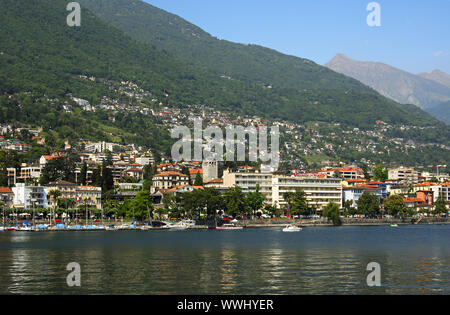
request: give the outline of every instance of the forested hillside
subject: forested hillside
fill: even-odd
[[[112,92],[104,82],[132,81],[150,93],[163,106],[168,105],[182,108],[189,104],[200,104],[238,115],[256,115],[268,119],[284,119],[300,123],[310,121],[333,122],[370,130],[378,119],[388,123],[422,126],[441,125],[438,121],[416,107],[404,106],[387,99],[356,81],[299,58],[305,67],[301,66],[302,87],[261,84],[255,77],[264,78],[264,74],[247,69],[249,77],[233,78],[223,76],[207,66],[188,62],[177,56],[176,49],[163,50],[150,44],[131,37],[83,7],[81,27],[69,27],[66,23],[66,0],[0,0],[2,7],[8,10],[0,10],[0,123],[12,123],[41,127],[58,146],[66,139],[85,137],[94,140],[108,140],[120,142],[130,142],[166,150],[169,145],[167,129],[161,128],[157,118],[129,112],[109,118],[108,112],[86,112],[75,106],[71,112],[63,110],[66,103],[73,105],[72,96],[88,100],[93,105],[98,105],[104,97],[112,96]],[[250,53],[247,58],[256,58],[255,63],[260,67],[260,60]],[[442,125],[443,138],[448,132],[448,127]],[[149,100],[144,100],[139,106],[150,106]],[[97,80],[86,80],[81,77],[93,77]],[[285,56],[279,55],[280,60],[286,60]]]

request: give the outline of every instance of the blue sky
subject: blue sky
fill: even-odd
[[[367,18],[370,12],[366,10],[369,0],[280,0],[276,1],[256,0],[144,0],[155,6],[178,15],[203,29],[214,36],[235,42],[258,44],[289,54],[310,59],[320,64],[326,63],[337,53],[343,53],[352,58],[364,61],[377,61],[386,63],[413,73],[429,72],[437,68],[450,74],[450,0],[393,0],[377,1],[381,7],[381,27],[368,27]]]

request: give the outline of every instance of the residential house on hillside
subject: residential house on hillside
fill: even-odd
[[[0,187],[0,206],[3,207],[11,207],[13,204],[14,194],[12,190],[10,188],[6,187]]]
[[[170,171],[169,172],[165,172],[158,174],[153,177],[153,184],[151,189],[152,193],[154,193],[159,190],[164,189],[169,189],[180,186],[189,184],[189,179],[187,175],[178,172]]]
[[[418,184],[419,174],[414,168],[404,167],[406,166],[402,166],[397,168],[391,169],[389,169],[388,174],[388,178],[391,179],[398,179],[401,183],[409,185]]]
[[[417,211],[426,209],[426,210],[430,211],[434,205],[434,199],[433,192],[431,191],[417,191],[416,193],[416,197],[410,198],[404,198],[405,205],[409,208],[413,209]]]
[[[15,187],[12,188],[14,195],[13,203],[14,207],[18,207],[26,209],[30,209],[34,207],[41,208],[47,208],[47,196],[46,192],[45,187],[41,186],[28,186],[24,183],[17,183]]]
[[[364,179],[364,172],[360,167],[352,166],[346,166],[342,168],[333,168],[322,171],[319,173],[325,174],[329,178],[333,178],[337,177],[335,175],[337,172],[340,173],[341,178],[345,180],[360,179]]]
[[[162,193],[167,194],[178,194],[182,193],[191,192],[195,190],[204,190],[204,188],[205,187],[201,186],[182,185],[169,189],[165,190],[161,190]]]
[[[375,185],[369,185],[365,184],[367,185],[363,185],[348,187],[343,187],[343,192],[342,190],[343,196],[343,202],[350,201],[352,201],[352,207],[357,207],[357,203],[361,196],[366,192],[373,194],[378,197],[379,201],[381,202],[385,197],[384,193],[382,188]]]

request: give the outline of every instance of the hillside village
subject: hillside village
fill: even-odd
[[[411,140],[406,136],[411,130],[433,128],[402,125],[392,125],[378,120],[372,129],[364,130],[339,124],[314,123],[298,124],[292,122],[268,120],[254,116],[243,117],[200,105],[170,106],[132,82],[115,82],[81,75],[80,80],[100,81],[113,93],[109,96],[103,96],[99,104],[93,105],[88,101],[70,94],[62,106],[69,115],[76,107],[88,112],[106,112],[108,120],[114,122],[116,118],[126,113],[136,113],[157,119],[159,128],[169,130],[178,126],[192,127],[195,119],[201,119],[204,126],[217,126],[223,129],[227,126],[279,126],[281,134],[281,167],[275,172],[265,169],[264,165],[240,163],[209,163],[189,162],[173,163],[167,153],[129,143],[94,142],[88,139],[67,140],[63,148],[29,162],[4,169],[7,179],[1,193],[4,206],[28,210],[32,207],[49,208],[58,206],[58,199],[69,200],[72,207],[88,206],[97,209],[103,209],[105,205],[117,205],[135,197],[139,191],[146,191],[157,209],[164,207],[164,196],[212,188],[222,193],[234,187],[240,187],[244,193],[258,192],[264,194],[265,206],[287,210],[286,192],[304,191],[309,205],[318,212],[330,203],[337,203],[341,209],[356,208],[358,199],[366,192],[376,195],[382,206],[385,199],[394,194],[402,196],[405,205],[414,211],[431,212],[440,195],[450,203],[448,165],[433,166],[427,165],[405,166],[385,158],[401,155],[407,156],[412,150],[450,150],[448,144],[431,142],[426,139],[420,142]],[[40,127],[34,129],[7,124],[1,126],[0,147],[6,151],[14,151],[21,154],[46,145],[46,139]],[[72,169],[65,173],[59,171],[54,164],[49,172],[50,161],[66,159],[74,155]],[[374,172],[375,166],[384,164],[390,167],[386,171],[389,176],[382,178]],[[51,172],[50,180],[43,180],[43,173]],[[109,178],[107,185],[102,178],[107,171]],[[60,192],[57,197],[50,195],[55,190]],[[47,100],[51,103],[60,100]]]

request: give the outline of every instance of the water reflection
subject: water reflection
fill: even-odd
[[[304,229],[302,233],[286,235],[277,229],[252,230],[236,233],[225,233],[217,231],[190,231],[178,233],[155,232],[147,233],[134,232],[54,233],[0,233],[0,293],[59,294],[361,294],[450,294],[450,247],[447,241],[448,227],[426,227],[410,228],[404,235],[387,228],[376,228]],[[80,262],[82,274],[82,288],[68,288],[66,284],[66,265],[71,262]],[[370,288],[366,286],[367,264],[373,261],[382,265],[382,288]],[[422,246],[425,240],[429,246]]]

